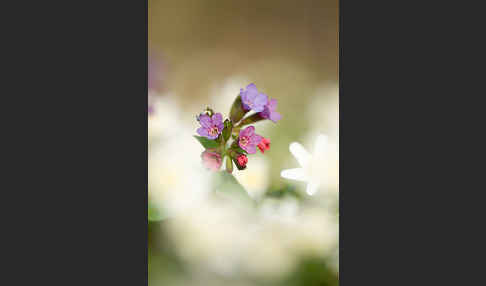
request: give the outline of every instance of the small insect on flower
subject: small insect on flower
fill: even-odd
[[[249,126],[239,132],[239,141],[238,143],[241,148],[246,151],[250,154],[252,154],[256,153],[256,146],[262,141],[263,137],[255,133],[254,134],[255,129],[253,126]]]
[[[262,140],[257,146],[263,154],[265,151],[266,150],[270,149],[270,140],[266,138],[263,138]]]
[[[269,119],[275,123],[279,120],[281,119],[281,114],[276,111],[277,105],[277,101],[276,99],[272,99],[268,101],[268,103],[264,106],[264,110],[258,114],[262,117],[266,119]]]
[[[246,168],[246,164],[248,163],[248,158],[244,154],[240,154],[237,158],[237,163],[238,167],[243,169]]]
[[[264,107],[268,102],[268,96],[262,93],[259,93],[255,85],[255,84],[252,83],[247,86],[245,90],[241,89],[240,92],[243,108],[246,110],[253,110],[257,112],[261,112],[264,111]]]
[[[222,159],[220,155],[218,153],[206,150],[201,155],[202,161],[204,166],[208,169],[212,171],[218,171],[220,168],[222,163]]]
[[[203,114],[198,117],[199,120],[198,120],[202,127],[198,128],[197,131],[198,134],[209,139],[216,139],[222,131],[224,127],[224,126],[221,113],[217,113],[211,116],[204,114]]]

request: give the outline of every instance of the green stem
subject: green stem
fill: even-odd
[[[265,119],[259,115],[261,114],[257,113],[256,113],[243,119],[239,124],[234,127],[236,128],[240,127],[253,123],[260,121]]]

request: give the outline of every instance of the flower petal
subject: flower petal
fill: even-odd
[[[258,145],[263,139],[263,137],[259,135],[255,134],[252,134],[254,135],[250,137],[250,144],[254,145]]]
[[[277,108],[277,103],[278,103],[276,99],[273,99],[269,100],[267,107],[268,105],[269,109],[273,111],[274,110]]]
[[[291,169],[281,170],[281,177],[292,180],[303,181],[307,181],[308,178],[307,177],[305,173],[303,168],[295,168]]]
[[[205,137],[209,138],[208,135],[209,137],[208,129],[204,128],[205,127],[201,127],[197,129],[197,133],[202,136]]]
[[[268,96],[266,94],[260,93],[255,99],[255,103],[258,105],[260,105],[264,106],[268,104]]]
[[[247,147],[246,145],[244,150],[248,152],[249,154],[253,154],[256,153],[256,145],[248,144]]]
[[[313,195],[317,192],[319,185],[318,183],[312,181],[308,183],[306,189],[306,193],[309,195]]]
[[[201,125],[202,126],[206,128],[210,128],[211,126],[211,122],[212,122],[210,117],[208,115],[204,114],[199,116],[199,121]]]
[[[308,164],[311,158],[311,156],[307,151],[300,143],[294,142],[290,144],[289,149],[290,151],[296,159],[301,166],[304,167]]]
[[[279,113],[275,111],[274,111],[270,113],[270,118],[269,116],[270,120],[271,120],[275,123],[281,119],[281,117],[280,113]]]
[[[247,85],[246,89],[248,92],[248,90],[252,92],[258,92],[257,89],[256,85],[253,83],[249,83],[251,84]]]
[[[262,112],[268,102],[268,98],[266,94],[260,93],[261,94],[257,94],[253,100],[253,104],[252,109],[256,112]]]
[[[211,117],[212,125],[219,126],[221,123],[222,125],[222,117],[221,113],[216,113]]]
[[[254,126],[249,126],[244,129],[240,131],[239,135],[240,137],[244,136],[249,137],[254,134],[254,130],[255,130]]]

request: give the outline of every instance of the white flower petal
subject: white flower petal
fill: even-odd
[[[295,169],[290,169],[282,170],[281,172],[281,176],[284,178],[294,180],[303,181],[307,181],[308,179],[305,173],[303,168],[293,168]]]
[[[299,143],[295,142],[294,142],[289,145],[289,149],[300,165],[300,166],[305,167],[309,162],[311,158],[311,156],[307,150]]]
[[[319,185],[319,183],[312,181],[308,183],[307,186],[306,190],[307,194],[312,195],[313,195],[317,192]]]

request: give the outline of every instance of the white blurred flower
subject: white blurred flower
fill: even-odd
[[[292,198],[280,199],[265,199],[257,210],[244,204],[238,204],[230,200],[224,200],[220,197],[211,197],[189,212],[185,212],[164,224],[179,256],[196,270],[206,269],[227,277],[235,277],[241,274],[259,278],[276,278],[285,275],[294,269],[300,258],[308,255],[326,258],[333,254],[333,250],[337,245],[337,222],[323,208],[301,209],[297,200]]]
[[[266,198],[261,204],[259,211],[262,219],[269,221],[275,220],[282,222],[290,222],[295,223],[299,209],[299,205],[297,200],[294,198],[288,197],[283,199]]]
[[[256,156],[251,156],[245,170],[240,171],[235,168],[233,175],[237,180],[247,191],[252,198],[258,198],[265,192],[269,185],[269,167],[268,162],[264,158]]]
[[[149,149],[148,166],[149,198],[171,215],[177,214],[196,206],[202,202],[206,197],[209,191],[209,172],[202,167],[200,154],[204,150],[197,141],[192,138],[192,130],[183,126],[179,126],[180,130],[169,138],[156,144]]]
[[[332,257],[334,248],[335,250],[338,245],[339,228],[337,219],[324,209],[320,208],[307,208],[298,215],[297,219],[298,223],[295,224],[293,229],[295,233],[291,245],[291,249],[302,256],[311,255],[317,255],[321,257]]]
[[[310,154],[300,143],[294,142],[290,144],[289,148],[291,153],[296,159],[301,167],[301,168],[288,169],[281,172],[282,178],[307,182],[306,192],[310,195],[314,195],[322,184],[324,183],[323,176],[327,171],[327,167],[325,163],[326,148],[328,137],[322,134],[317,137],[314,147],[314,154]]]
[[[176,250],[182,258],[197,265],[203,266],[223,275],[233,275],[238,269],[239,262],[247,249],[247,242],[251,234],[248,230],[252,217],[251,213],[240,205],[236,205],[230,201],[223,202],[213,198],[207,200],[196,208],[168,222],[167,226],[175,244]]]
[[[151,111],[148,116],[148,142],[150,144],[159,139],[166,139],[181,131],[181,123],[180,107],[172,94],[160,94],[153,92],[149,92],[149,99]]]

